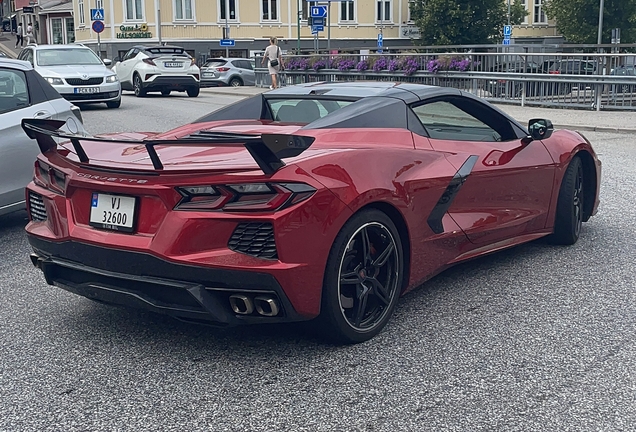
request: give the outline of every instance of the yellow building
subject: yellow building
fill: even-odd
[[[76,41],[95,48],[98,34],[92,31],[90,9],[103,9],[105,29],[100,35],[101,50],[104,57],[112,58],[120,57],[132,46],[138,44],[155,44],[159,42],[184,46],[193,56],[225,54],[225,48],[220,46],[226,24],[230,30],[230,38],[234,40],[236,45],[230,49],[230,55],[246,57],[264,49],[270,36],[278,36],[282,50],[290,52],[298,47],[298,23],[300,18],[300,43],[302,50],[311,50],[314,46],[314,41],[308,21],[311,7],[319,2],[307,0],[73,0],[76,35]],[[323,31],[319,33],[320,49],[327,49],[327,35],[331,34],[331,50],[362,49],[377,49],[378,34],[382,33],[384,47],[410,46],[412,38],[419,38],[419,31],[410,18],[409,2],[414,0],[350,0],[331,2]],[[531,24],[515,27],[513,36],[530,36],[537,28],[529,17]],[[552,30],[553,26],[540,24],[539,33]],[[515,0],[530,2],[540,2],[543,0]]]
[[[513,27],[512,38],[518,43],[527,43],[548,41],[551,42],[559,42],[563,41],[563,37],[557,32],[555,21],[548,18],[545,13],[544,8],[545,0],[512,0],[522,4],[528,13],[522,24]]]

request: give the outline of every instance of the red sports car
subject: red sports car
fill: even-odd
[[[548,119],[531,120],[527,128],[483,100],[458,90],[417,84],[375,83],[317,83],[283,88],[240,101],[182,127],[163,133],[130,133],[96,137],[73,136],[58,130],[64,123],[50,120],[23,120],[23,128],[41,149],[27,193],[30,222],[25,229],[34,252],[31,260],[42,271],[48,283],[104,303],[146,308],[188,321],[221,325],[313,321],[326,337],[350,344],[370,339],[386,325],[400,296],[453,264],[546,236],[560,244],[576,243],[583,223],[597,212],[601,164],[588,140],[576,131],[554,131]],[[71,140],[58,146],[53,136]]]

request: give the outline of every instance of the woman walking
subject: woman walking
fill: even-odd
[[[24,37],[23,39],[24,31],[22,24],[23,23],[19,23],[16,32],[16,40],[15,49],[19,48],[18,47],[18,46],[22,47],[23,45]]]
[[[280,49],[277,44],[277,37],[270,37],[270,45],[265,50],[265,54],[262,61],[262,66],[264,66],[266,59],[268,62],[268,70],[271,77],[272,83],[269,89],[274,89],[278,88],[277,81],[277,75],[279,71],[283,68],[282,59],[282,54]]]

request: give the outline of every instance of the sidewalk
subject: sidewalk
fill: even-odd
[[[636,134],[636,111],[604,111],[598,112],[590,110],[574,110],[547,108],[526,107],[504,104],[495,105],[525,126],[531,118],[545,118],[551,120],[555,128],[588,131],[623,133],[631,133]],[[202,90],[208,93],[239,96],[247,97],[269,91],[267,88],[249,87],[213,87]]]
[[[0,50],[6,53],[9,57],[13,58],[17,58],[21,48],[14,49],[15,43],[15,36],[8,33],[4,33],[0,38]]]

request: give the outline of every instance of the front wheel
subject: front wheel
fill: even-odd
[[[553,244],[570,245],[576,243],[579,237],[583,221],[584,199],[584,176],[582,163],[579,157],[575,156],[569,165],[564,175],[559,193],[557,205],[554,232],[550,239]]]
[[[321,312],[316,322],[317,330],[325,337],[339,343],[357,343],[367,341],[379,333],[390,319],[401,292],[403,277],[403,251],[399,234],[392,220],[385,213],[371,208],[354,215],[344,226],[336,238],[330,252],[324,279]]]
[[[187,93],[189,97],[196,97],[198,96],[200,92],[200,88],[198,87],[192,87],[194,88],[189,88],[187,89]]]
[[[146,96],[147,92],[143,87],[143,83],[140,76],[136,73],[133,80],[133,87],[134,93],[136,97],[142,97]]]
[[[106,102],[107,107],[112,109],[119,108],[121,105],[121,99],[117,99],[119,100]]]

